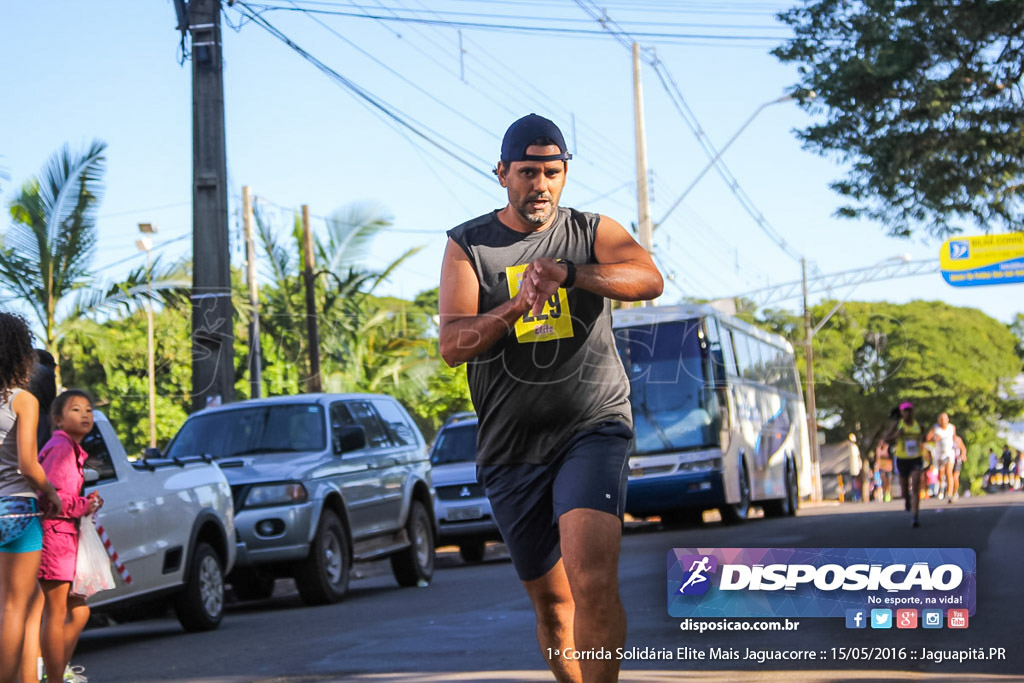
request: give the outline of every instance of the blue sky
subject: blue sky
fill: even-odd
[[[226,118],[231,206],[232,263],[241,265],[239,205],[240,187],[249,184],[278,224],[287,226],[291,210],[305,203],[318,218],[352,202],[373,201],[395,216],[394,231],[377,240],[367,266],[379,269],[412,245],[424,248],[383,290],[407,298],[436,284],[447,228],[505,203],[502,189],[488,175],[507,124],[531,110],[558,121],[575,148],[563,204],[603,213],[625,224],[637,220],[630,51],[601,29],[580,4],[567,0],[441,0],[298,1],[302,8],[512,26],[571,27],[575,34],[463,28],[451,26],[275,10],[262,16],[333,69],[414,120],[466,163],[460,163],[397,128],[233,8],[226,8],[224,32]],[[100,245],[94,266],[100,278],[115,278],[143,262],[134,245],[140,221],[158,224],[157,244],[169,257],[185,255],[191,248],[191,65],[181,65],[174,10],[170,0],[110,0],[100,4],[40,0],[0,5],[0,56],[5,107],[0,108],[0,163],[11,179],[0,184],[0,201],[7,205],[17,185],[40,170],[47,158],[65,142],[79,149],[96,137],[108,142],[107,192],[100,213]],[[767,53],[787,33],[772,17],[788,3],[767,1],[610,0],[600,4],[620,26],[635,34],[718,35],[716,39],[639,37],[642,47],[653,48],[710,141],[721,147],[761,104],[779,97],[795,84],[795,71]],[[904,253],[915,259],[938,257],[939,242],[887,238],[881,225],[832,218],[839,201],[827,184],[843,175],[839,162],[803,151],[792,132],[812,120],[792,102],[765,107],[722,157],[768,226],[824,274],[867,266]],[[655,255],[670,281],[661,303],[672,303],[685,295],[708,297],[734,294],[799,278],[799,264],[764,233],[717,174],[711,171],[655,233]],[[658,220],[709,160],[653,70],[645,64],[643,73],[653,216]],[[954,289],[935,274],[836,291],[859,300],[936,300],[977,308],[1007,322],[1017,313],[1022,284]],[[778,304],[797,311],[798,300]]]

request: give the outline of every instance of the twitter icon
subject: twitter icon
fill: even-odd
[[[871,609],[871,627],[877,629],[892,629],[892,611],[889,609]]]

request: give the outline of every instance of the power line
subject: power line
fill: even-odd
[[[679,89],[664,63],[651,50],[652,56],[648,62],[654,69],[663,87],[669,95],[671,101],[710,159],[715,160],[715,167],[743,208],[755,221],[759,228],[785,253],[799,263],[802,259],[802,255],[786,241],[784,237],[770,224],[743,189],[723,161]],[[606,30],[614,36],[619,43],[631,50],[633,43],[637,42],[633,35],[623,29],[602,10],[598,12],[596,7],[588,7],[585,0],[576,0],[577,4]]]
[[[483,167],[488,164],[473,153],[421,123],[415,121],[330,67],[297,44],[281,31],[255,11],[245,2],[236,0],[235,5],[244,9],[252,21],[274,36],[335,81],[391,121],[408,130],[422,140],[457,162],[490,181],[490,173],[471,163],[450,148],[460,149],[465,155],[476,158]],[[438,139],[443,140],[443,145]]]
[[[251,5],[269,11],[302,12],[395,22],[435,25],[453,28],[532,33],[540,33],[597,37],[604,35],[605,31],[600,30],[545,26],[528,26],[425,18],[392,16],[362,12],[291,7],[263,4]],[[780,40],[780,36],[681,33],[672,33],[651,31],[633,32],[633,35],[655,41],[706,40],[717,40],[735,42],[749,41],[776,42]]]
[[[789,31],[789,27],[781,24],[765,24],[759,25],[735,23],[731,24],[698,22],[671,22],[650,20],[644,21],[627,21],[617,23],[634,26],[649,26],[691,28],[729,29],[740,30],[770,30]],[[429,9],[430,13],[438,17],[448,16],[469,17],[499,20],[504,19],[522,20],[522,14],[512,14]],[[338,3],[313,0],[291,0],[294,5],[313,6],[340,7]],[[402,7],[398,8],[386,6],[382,3],[376,2],[382,10],[392,12],[395,19],[401,19],[397,12],[410,12],[415,13],[419,10]],[[586,19],[575,17],[558,16],[545,19],[572,24],[591,23]],[[362,7],[353,3],[348,3],[361,9]],[[439,19],[437,23],[443,23],[444,19]],[[550,5],[553,9],[557,5]]]

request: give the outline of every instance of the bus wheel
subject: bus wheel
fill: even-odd
[[[736,503],[724,505],[720,510],[724,522],[728,524],[738,524],[746,521],[749,517],[751,506],[749,478],[748,477],[745,464],[740,466],[739,475],[739,480],[740,500]]]
[[[784,498],[776,500],[766,501],[763,506],[766,517],[776,517],[795,516],[799,503],[798,488],[796,478],[796,473],[794,465],[791,458],[787,458],[785,472],[785,494]]]

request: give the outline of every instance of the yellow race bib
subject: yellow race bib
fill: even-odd
[[[537,316],[528,311],[514,324],[518,343],[532,343],[573,337],[572,321],[568,303],[567,290],[560,287],[551,298],[546,301],[543,310]],[[506,272],[510,298],[514,298],[519,290],[522,277],[528,264],[506,267]]]

